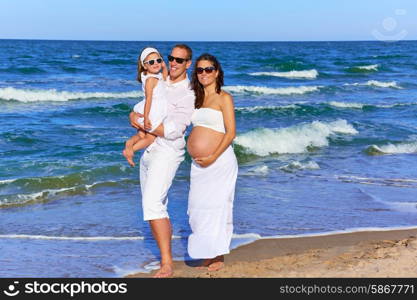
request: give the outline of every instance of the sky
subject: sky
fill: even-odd
[[[83,40],[180,41],[317,41],[352,40],[417,40],[417,0],[250,0],[212,0],[208,1],[194,0],[154,0],[150,1],[138,0],[0,0],[0,39],[38,39]]]

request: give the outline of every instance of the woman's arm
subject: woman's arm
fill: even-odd
[[[225,133],[219,145],[213,154],[206,157],[200,158],[196,158],[195,160],[201,167],[206,167],[213,163],[229,146],[232,142],[236,136],[236,126],[233,99],[231,95],[227,93],[223,93],[225,94],[221,96],[222,100],[220,105],[222,110],[225,128]]]

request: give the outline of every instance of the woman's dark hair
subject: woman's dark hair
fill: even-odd
[[[210,54],[206,53],[199,56],[195,62],[193,71],[192,75],[191,86],[194,91],[195,95],[195,108],[199,108],[203,105],[204,99],[205,94],[203,85],[199,81],[197,75],[197,70],[198,62],[204,60],[211,62],[218,72],[218,76],[216,79],[216,92],[220,95],[221,88],[224,84],[224,73],[220,64],[216,57]]]

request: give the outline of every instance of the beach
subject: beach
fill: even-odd
[[[413,278],[417,277],[417,228],[413,229],[377,231],[362,231],[347,233],[276,239],[261,239],[233,250],[225,258],[225,266],[221,270],[209,272],[205,269],[199,269],[195,267],[197,261],[176,261],[174,277],[179,278],[311,278],[337,278],[341,277],[362,278],[373,278],[386,277],[397,278],[408,277]],[[154,271],[150,273],[138,273],[129,275],[126,277],[151,277]]]
[[[324,239],[319,235],[368,230],[403,229],[417,226],[417,64],[416,41],[400,41],[396,43],[365,41],[325,42],[189,42],[194,58],[208,51],[218,58],[224,71],[224,88],[234,99],[237,136],[232,144],[239,168],[234,199],[232,253],[226,257],[227,269],[209,276],[240,276],[239,265],[261,262],[266,259],[279,259],[275,266],[286,266],[280,271],[259,271],[258,276],[300,276],[319,273],[290,268],[282,255],[302,255],[291,248],[282,252],[289,244],[281,238],[314,236],[313,241]],[[135,154],[136,167],[130,167],[122,153],[125,141],[136,132],[129,124],[128,114],[144,96],[136,75],[138,54],[144,46],[155,46],[165,59],[175,42],[19,40],[0,40],[0,250],[0,277],[105,277],[120,278],[134,273],[145,272],[159,260],[159,252],[148,223],[143,221],[138,162],[143,152]],[[188,260],[187,239],[191,232],[187,215],[191,160],[187,152],[169,191],[168,210],[173,230],[172,250],[174,259],[180,261]],[[262,245],[276,242],[275,252],[265,252]],[[299,246],[307,254],[317,250]],[[321,270],[325,277],[336,269]],[[234,260],[245,249],[252,251]],[[248,262],[246,257],[257,257],[256,262]],[[408,237],[393,237],[386,240],[401,240]],[[187,138],[192,126],[184,133]]]

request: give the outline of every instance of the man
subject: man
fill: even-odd
[[[166,95],[168,103],[168,114],[163,123],[152,132],[158,137],[144,152],[140,161],[140,179],[144,220],[149,222],[154,237],[160,250],[161,258],[160,268],[153,277],[160,278],[171,277],[173,273],[173,264],[171,247],[172,229],[167,210],[168,199],[167,194],[180,163],[184,160],[185,146],[184,132],[190,122],[194,107],[195,96],[190,87],[190,82],[187,76],[187,69],[191,66],[192,50],[187,45],[181,44],[174,46],[168,59],[170,72],[166,84]],[[138,129],[142,127],[136,121],[140,114],[132,112],[130,116],[131,125]]]

